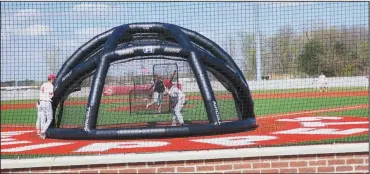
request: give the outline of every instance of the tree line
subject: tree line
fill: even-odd
[[[368,28],[360,26],[350,27],[334,27],[318,29],[299,33],[294,31],[293,27],[285,26],[279,29],[278,34],[264,38],[262,48],[263,75],[276,74],[288,74],[294,77],[310,77],[319,75],[321,72],[328,76],[334,76],[338,77],[347,76],[357,76],[368,75],[370,58],[369,55]],[[248,65],[246,74],[248,79],[255,79],[256,69],[256,59],[255,36],[251,34],[245,34],[243,41],[243,51]]]

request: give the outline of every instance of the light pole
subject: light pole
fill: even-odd
[[[259,18],[259,2],[257,2],[256,5],[256,20],[255,24],[256,40],[256,65],[257,81],[263,80],[262,79],[262,71],[261,48],[261,33],[259,23],[260,19]]]

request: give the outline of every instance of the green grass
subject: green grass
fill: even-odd
[[[339,97],[337,98],[289,98],[267,99],[255,99],[255,111],[257,116],[261,115],[281,113],[294,112],[305,110],[315,110],[325,108],[337,107],[350,105],[367,104],[368,100],[368,97]]]
[[[27,109],[9,110],[2,110],[1,113],[1,124],[31,124],[36,123],[37,113],[37,109],[35,108],[31,108],[33,109]]]
[[[257,117],[262,115],[271,114],[276,114],[301,111],[304,110],[314,110],[324,108],[338,107],[342,106],[351,105],[363,104],[367,102],[367,97],[342,97],[338,98],[291,98],[269,99],[255,99],[255,110]],[[103,104],[100,109],[98,121],[98,125],[145,122],[168,121],[172,121],[172,116],[169,114],[143,114],[145,111],[140,114],[134,114],[130,115],[129,112],[119,111],[106,111],[107,109],[116,107],[121,105],[116,104]],[[192,100],[188,103],[196,107],[194,108],[183,109],[183,116],[185,120],[207,120],[206,113],[202,100]],[[220,115],[223,120],[236,118],[235,106],[233,100],[219,100]],[[75,116],[69,118],[70,122],[63,122],[66,124],[83,124],[83,120],[84,114],[80,114],[77,121]],[[69,107],[70,113],[65,115],[76,115],[72,113],[84,113],[85,109],[84,107]]]
[[[287,98],[265,99],[255,99],[255,110],[257,117],[262,115],[271,114],[277,114],[307,110],[313,110],[351,105],[366,104],[368,103],[368,97],[337,97],[335,98]],[[119,103],[101,104],[99,113],[98,122],[99,125],[112,124],[144,122],[163,121],[171,121],[172,119],[171,114],[157,114],[153,115],[147,114],[134,114],[130,115],[128,111],[107,111],[107,109],[128,105],[127,101]],[[1,110],[1,120],[2,124],[33,124],[36,118],[37,110],[35,109],[20,109],[16,110]],[[75,106],[65,106],[63,113],[63,124],[74,124],[83,125],[86,109],[85,105],[79,105]],[[194,108],[185,108],[183,112],[184,119],[189,120],[207,120],[206,114],[203,102],[202,100],[191,100],[187,103],[194,106]],[[220,100],[218,101],[221,117],[223,120],[237,117],[233,100]],[[357,111],[346,111],[335,113],[329,113],[324,115],[332,115],[334,114],[354,116],[367,116],[367,109]]]
[[[301,92],[315,92],[319,91],[315,88],[298,88],[296,89],[283,89],[263,90],[251,90],[252,94],[273,93],[282,93]],[[368,88],[366,87],[334,87],[329,89],[329,93],[331,91],[359,91],[368,90]],[[35,102],[37,101],[36,99],[33,99],[29,100],[16,100],[4,101],[0,101],[2,105],[3,104],[19,104]],[[128,95],[121,95],[117,96],[104,96],[105,99],[116,99],[129,98]],[[193,95],[200,95],[200,92],[186,92],[184,93],[188,96]],[[229,93],[226,91],[214,91],[215,94],[224,94]],[[75,100],[79,99],[83,100],[87,100],[87,97],[76,97],[72,98]]]

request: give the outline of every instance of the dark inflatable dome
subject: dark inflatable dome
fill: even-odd
[[[187,136],[217,134],[251,130],[257,127],[255,117],[253,100],[246,80],[243,74],[230,56],[216,44],[210,40],[196,32],[172,24],[160,23],[133,23],[119,26],[96,36],[77,50],[63,65],[58,73],[55,84],[55,89],[53,101],[54,115],[55,120],[50,128],[46,132],[47,138],[66,139],[122,139]],[[105,78],[112,62],[124,60],[128,60],[153,59],[153,58],[170,59],[175,59],[188,62],[196,78],[204,104],[208,120],[208,123],[202,124],[188,125],[176,127],[169,126],[161,127],[146,127],[134,128],[130,127],[97,129],[96,127],[100,103],[102,96]],[[56,114],[56,108],[63,103],[67,96],[72,93],[84,78],[92,75],[92,82],[85,113],[79,113],[85,115],[84,128],[61,128],[60,123],[63,118],[63,111],[59,110]],[[206,71],[211,72],[232,95],[235,103],[238,120],[223,122],[215,96],[208,77]]]

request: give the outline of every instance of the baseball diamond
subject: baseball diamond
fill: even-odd
[[[13,2],[1,2],[1,93],[0,97],[1,173],[193,173],[369,173],[368,162],[369,121],[370,23],[370,2],[232,2],[157,2],[137,1],[112,2],[108,1],[56,2]]]

